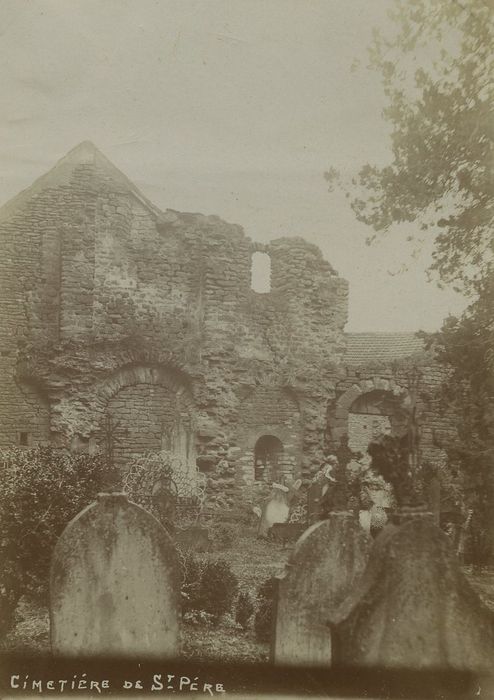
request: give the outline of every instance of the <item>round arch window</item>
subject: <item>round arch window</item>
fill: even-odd
[[[254,451],[255,480],[275,481],[278,477],[281,458],[283,451],[283,444],[278,438],[272,435],[264,435],[257,440]]]

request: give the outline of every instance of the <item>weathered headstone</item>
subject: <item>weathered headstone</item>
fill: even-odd
[[[432,514],[408,520],[398,527],[387,526],[375,542],[366,571],[350,597],[345,601],[337,615],[338,629],[337,655],[339,664],[347,665],[369,665],[418,669],[449,667],[461,669],[491,668],[494,660],[494,615],[480,600],[464,576],[447,536],[433,523]]]
[[[276,664],[331,666],[331,634],[327,622],[358,580],[366,565],[370,541],[354,518],[349,513],[334,513],[328,519],[312,525],[297,542],[286,567],[286,573],[279,583],[277,607],[276,630],[272,656]]]
[[[301,484],[301,480],[299,479],[289,486],[275,483],[272,484],[272,492],[270,496],[264,503],[260,513],[260,521],[258,531],[258,537],[267,537],[270,529],[275,523],[284,523],[288,521],[290,513],[290,506]]]
[[[67,656],[172,657],[178,654],[180,599],[180,566],[176,551],[169,536],[156,519],[140,507],[128,501],[124,494],[100,494],[97,501],[90,505],[68,524],[58,541],[53,555],[50,585],[50,612],[52,649],[54,654]]]

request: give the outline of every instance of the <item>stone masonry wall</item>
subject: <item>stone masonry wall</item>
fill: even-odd
[[[239,450],[239,462],[244,480],[249,484],[253,483],[255,461],[254,452],[257,441],[263,436],[271,435],[279,439],[284,447],[278,466],[280,477],[284,474],[288,478],[298,478],[301,474],[302,430],[300,410],[296,397],[285,390],[274,387],[257,387],[243,402],[239,412],[239,416],[236,439]]]
[[[193,430],[191,417],[180,403],[180,399],[167,388],[148,384],[138,384],[123,388],[108,402],[107,409],[115,427],[115,464],[120,467],[124,467],[130,459],[150,451],[158,452],[167,449],[186,463],[193,461]]]
[[[0,297],[0,381],[0,447],[23,443],[49,442],[78,449],[93,449],[104,444],[102,425],[109,414],[120,426],[120,443],[114,447],[119,465],[141,451],[169,448],[185,460],[197,461],[207,474],[210,497],[227,506],[235,502],[235,495],[254,480],[254,447],[261,435],[273,435],[283,443],[282,469],[288,475],[307,479],[319,468],[329,432],[329,445],[334,447],[348,430],[348,416],[354,399],[376,388],[407,397],[407,366],[344,367],[345,329],[349,286],[324,259],[319,249],[302,238],[281,238],[264,245],[251,241],[240,227],[212,216],[157,209],[92,144],[84,143],[72,151],[49,172],[0,210]],[[454,434],[454,416],[439,413],[432,397],[445,375],[429,358],[422,363],[419,404],[424,457],[432,461],[443,457],[440,446]],[[256,250],[270,255],[272,288],[266,294],[251,290],[251,262]]]
[[[410,399],[411,373],[415,367],[419,377],[416,391],[417,413],[420,435],[421,462],[436,466],[444,462],[446,454],[444,449],[456,438],[456,417],[453,411],[438,408],[437,396],[441,386],[448,379],[449,371],[445,368],[435,364],[432,359],[424,354],[418,357],[392,363],[377,364],[373,367],[346,367],[344,371],[345,375],[337,385],[335,399],[328,404],[328,423],[329,441],[332,449],[336,449],[343,437],[348,434],[350,446],[359,444],[359,451],[362,451],[363,423],[369,428],[374,420],[382,417],[369,414],[352,415],[352,406],[356,401],[370,392],[381,391],[397,398],[405,409]],[[388,428],[392,432],[392,417]],[[363,422],[359,419],[363,417],[367,419]]]
[[[232,493],[250,478],[244,466],[251,432],[279,431],[294,470],[308,475],[318,467],[323,449],[327,397],[333,395],[344,346],[343,328],[346,321],[348,284],[337,275],[316,247],[299,238],[283,238],[266,245],[253,244],[239,226],[226,223],[217,217],[158,210],[90,144],[81,144],[29,189],[0,210],[0,238],[4,255],[0,263],[2,305],[0,309],[0,370],[4,388],[0,403],[0,446],[15,444],[26,423],[33,424],[19,382],[37,386],[47,417],[45,431],[32,428],[31,433],[59,445],[76,445],[79,450],[101,442],[101,425],[105,414],[113,411],[123,424],[143,426],[142,435],[128,428],[132,441],[123,436],[121,459],[140,443],[154,450],[163,439],[157,424],[169,423],[168,402],[174,391],[188,397],[187,413],[194,428],[192,455],[198,454],[200,466],[208,471],[211,490]],[[290,409],[265,410],[246,431],[243,425],[247,397],[260,386],[272,386],[276,396],[291,392]],[[271,258],[271,291],[261,295],[250,288],[252,254],[260,249]],[[178,442],[189,440],[185,430]]]

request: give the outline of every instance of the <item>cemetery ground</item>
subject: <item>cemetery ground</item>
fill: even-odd
[[[226,560],[239,581],[239,591],[249,591],[254,598],[260,585],[271,576],[282,572],[286,561],[293,544],[285,545],[257,538],[257,523],[242,526],[223,522],[218,527],[219,535],[216,540],[212,527],[211,546],[207,553],[198,553],[193,556],[201,562]],[[224,615],[217,624],[197,619],[184,619],[182,623],[181,640],[181,651],[184,658],[205,661],[268,661],[269,644],[257,641],[253,627],[253,616],[249,623],[248,630],[243,630],[235,621],[235,609]],[[27,654],[45,654],[50,652],[48,602],[28,600],[24,597],[18,606],[15,625],[0,644],[0,651]]]
[[[240,591],[249,591],[254,599],[259,588],[269,577],[283,572],[284,566],[295,543],[283,544],[257,538],[257,523],[238,525],[231,522],[222,522],[218,528],[216,538],[214,524],[211,530],[212,545],[209,552],[194,555],[201,562],[226,560],[237,577]],[[218,623],[214,624],[197,616],[184,617],[181,633],[181,655],[187,659],[214,662],[269,662],[269,643],[257,640],[254,628],[254,615],[249,621],[247,629],[242,629],[235,619],[235,609],[222,616]],[[0,651],[33,655],[50,653],[48,604],[30,600],[23,597],[16,612],[16,624],[0,644]],[[485,603],[494,611],[494,569],[477,571],[465,566],[464,571],[473,586]]]

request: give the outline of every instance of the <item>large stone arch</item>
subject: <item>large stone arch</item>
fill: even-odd
[[[176,369],[161,365],[149,364],[142,363],[123,366],[115,371],[100,384],[96,391],[96,400],[104,404],[118,393],[121,389],[139,384],[148,384],[167,388],[178,394],[184,394],[184,399],[193,405],[192,393],[188,376]]]
[[[99,415],[97,440],[103,446],[108,443],[108,433],[112,431],[112,446],[115,465],[123,468],[132,458],[151,451],[169,450],[185,465],[194,466],[196,457],[195,432],[195,417],[194,402],[188,378],[183,373],[165,366],[147,365],[123,366],[100,383],[95,392],[95,402]]]
[[[364,395],[375,391],[386,392],[398,398],[403,402],[409,397],[409,392],[407,388],[402,386],[392,379],[388,379],[378,376],[374,376],[357,381],[349,387],[337,398],[329,412],[328,419],[332,444],[334,446],[338,445],[343,437],[349,433],[349,417],[352,405]]]

